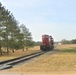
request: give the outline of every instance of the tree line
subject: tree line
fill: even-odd
[[[7,52],[8,55],[9,53],[9,49],[12,50],[13,54],[15,49],[17,49],[15,50],[22,49],[24,51],[25,46],[26,48],[26,49],[31,46],[34,46],[34,42],[32,38],[31,32],[29,30],[26,26],[26,25],[23,24],[19,25],[19,23],[15,18],[12,13],[1,4],[1,1],[0,4],[0,55],[2,55],[2,48],[5,48]]]
[[[62,41],[61,39],[61,44],[76,44],[76,39],[69,40],[63,39]]]

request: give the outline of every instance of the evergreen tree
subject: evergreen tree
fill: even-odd
[[[25,46],[27,50],[28,48],[29,47],[31,46],[34,45],[32,41],[32,37],[31,34],[28,29],[23,23],[20,27],[21,32],[23,35],[23,50],[24,52],[24,48]]]
[[[2,34],[3,28],[2,24],[4,20],[4,15],[3,15],[5,10],[0,1],[0,55],[2,55],[2,49],[1,51],[2,45]]]
[[[0,10],[1,8],[0,15],[0,32],[1,30],[0,35],[0,41],[2,38],[2,43],[0,43],[0,51],[1,53],[1,48],[2,46],[7,48],[7,55],[9,52],[9,48],[13,48],[13,49],[15,48],[11,46],[15,46],[13,45],[15,42],[16,38],[16,34],[19,34],[17,33],[19,29],[20,32],[18,25],[18,23],[15,19],[13,15],[14,14],[9,13],[11,12],[7,10],[9,9],[5,9],[1,4],[0,2]],[[12,43],[11,44],[11,42],[12,42]]]
[[[14,49],[19,49],[23,48],[23,52],[24,50],[25,45],[27,49],[28,46],[29,47],[34,46],[34,42],[32,40],[31,32],[29,32],[29,30],[23,23],[19,28],[18,24],[19,24],[17,20],[16,20],[11,12],[7,9],[6,10],[4,6],[2,6],[1,2],[0,4],[0,55],[2,55],[2,51],[1,48],[3,47],[7,49],[7,54],[9,54],[9,49],[12,50],[13,54],[14,53]]]

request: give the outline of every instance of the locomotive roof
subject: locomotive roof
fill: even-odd
[[[51,35],[44,34],[43,36],[42,34],[42,37],[46,37],[46,36],[51,38],[52,39],[53,39]]]

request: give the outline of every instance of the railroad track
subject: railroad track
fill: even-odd
[[[40,52],[35,53],[28,55],[17,58],[5,61],[0,62],[0,70],[3,70],[11,68],[19,64],[31,59],[41,55],[47,52],[40,51]]]

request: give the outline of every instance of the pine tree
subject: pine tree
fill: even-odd
[[[28,46],[29,48],[32,41],[32,38],[31,33],[30,33],[28,28],[23,24],[20,26],[21,32],[23,35],[23,50],[24,52],[24,48],[25,46],[27,50],[28,48]]]

